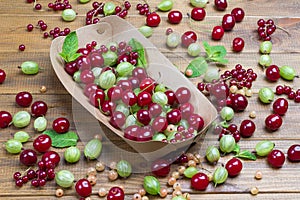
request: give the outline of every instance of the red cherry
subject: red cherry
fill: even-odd
[[[238,37],[236,38],[234,38],[232,45],[232,47],[235,52],[239,52],[243,50],[244,46],[244,40],[242,38]]]
[[[174,10],[175,11],[170,11],[168,14],[168,19],[171,24],[179,24],[182,19],[182,13],[180,11]]]
[[[181,113],[179,109],[173,109],[167,113],[166,116],[167,120],[169,124],[178,124],[180,122],[181,118]]]
[[[63,117],[58,117],[60,118],[55,119],[52,124],[52,127],[55,132],[60,133],[64,133],[68,131],[70,126],[69,120],[68,119]]]
[[[171,167],[170,163],[169,163],[165,160],[159,159],[161,160],[157,160],[152,163],[151,168],[152,173],[157,176],[161,177],[165,177],[169,174]]]
[[[238,175],[241,171],[243,167],[242,162],[237,158],[233,158],[231,159],[226,163],[225,168],[227,169],[228,173],[229,176],[233,177]]]
[[[46,151],[48,152],[44,153],[41,159],[41,162],[42,160],[45,164],[46,163],[50,161],[56,166],[58,165],[60,161],[60,157],[58,153],[54,151]]]
[[[215,0],[214,3],[215,6],[217,10],[224,11],[227,7],[227,0]]]
[[[299,162],[300,160],[300,146],[299,144],[295,144],[291,146],[290,146],[287,153],[287,157],[290,161],[295,162]]]
[[[206,13],[205,9],[197,7],[196,7],[192,9],[191,13],[191,17],[193,20],[200,21],[204,19],[206,15]]]
[[[145,79],[141,81],[140,86],[140,90],[142,91],[146,91],[150,93],[151,95],[155,87],[155,82],[152,78],[148,77],[146,78]]]
[[[271,166],[275,168],[279,168],[282,167],[285,161],[285,156],[283,152],[279,150],[275,150],[277,149],[273,150],[268,154],[267,158],[268,162]]]
[[[212,39],[215,40],[219,40],[223,37],[224,33],[224,28],[223,30],[222,26],[215,26],[212,31]]]
[[[119,187],[115,186],[117,187],[112,187],[109,191],[107,195],[107,200],[123,200],[125,199],[125,195],[123,190]]]
[[[5,81],[6,77],[6,74],[4,70],[2,69],[0,69],[0,84],[1,84]]]
[[[9,126],[12,121],[12,116],[9,112],[5,111],[0,111],[0,128],[5,128]]]
[[[33,142],[33,146],[35,150],[41,153],[43,153],[47,152],[50,148],[52,144],[52,140],[51,139],[48,135],[42,134],[38,136]]]
[[[240,135],[243,137],[251,137],[255,131],[256,127],[254,122],[250,120],[243,120],[241,123],[239,133],[240,131]]]
[[[235,18],[230,14],[225,14],[223,17],[222,22],[222,26],[225,31],[229,31],[233,29],[235,25]]]
[[[146,24],[151,27],[157,27],[160,23],[161,20],[159,15],[157,13],[153,12],[154,13],[149,13],[151,14],[147,15],[146,21]]]
[[[245,13],[243,9],[241,8],[235,8],[231,11],[231,15],[234,16],[236,22],[241,22],[243,20]]]
[[[92,191],[92,187],[90,183],[87,179],[81,179],[77,181],[75,187],[77,194],[82,197],[87,197],[91,195]]]
[[[273,82],[277,81],[280,77],[280,71],[278,66],[276,65],[272,65],[268,67],[267,68],[265,74],[266,74],[266,78],[270,81],[274,81]]]
[[[191,43],[195,43],[197,40],[197,36],[195,32],[193,31],[186,31],[181,37],[181,42],[184,47],[188,47]]]
[[[281,116],[277,114],[272,114],[268,116],[265,120],[265,124],[266,128],[272,131],[275,131],[281,127],[283,121],[282,120]]]
[[[26,107],[30,106],[31,102],[32,104],[32,99],[33,99],[31,94],[29,92],[25,91],[21,92],[20,92],[16,95],[15,100],[18,105],[22,107]]]
[[[209,183],[209,179],[207,175],[203,173],[200,172],[196,174],[191,178],[191,184],[192,188],[196,189],[197,190],[204,190],[208,187]]]
[[[273,109],[274,113],[279,115],[283,115],[287,112],[288,108],[288,101],[284,98],[279,98],[275,100],[273,104]]]

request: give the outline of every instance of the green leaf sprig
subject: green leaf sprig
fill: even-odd
[[[238,144],[236,144],[234,149],[233,152],[235,152],[235,157],[236,157],[244,159],[256,161],[255,160],[258,158],[254,155],[256,154],[254,154],[248,150],[242,150],[241,152],[240,147]]]
[[[67,35],[64,41],[62,48],[62,52],[59,53],[59,54],[64,60],[66,63],[74,61],[82,54],[78,53],[77,54],[78,46],[78,39],[77,35],[75,31],[74,31]]]
[[[206,72],[208,68],[208,64],[209,62],[213,62],[221,64],[226,64],[229,62],[228,61],[225,57],[227,53],[226,48],[223,46],[219,45],[213,46],[209,45],[206,41],[203,41],[203,46],[205,50],[206,53],[206,57],[200,56],[192,60],[187,67],[185,71],[190,70],[192,71],[191,77],[190,75],[189,78],[193,78],[198,77],[206,73]]]
[[[136,39],[132,38],[129,42],[129,44],[132,48],[133,53],[134,52],[137,52],[139,56],[138,55],[137,64],[136,66],[142,67],[145,68],[147,67],[147,62],[145,50],[142,44],[138,41]]]
[[[54,130],[47,130],[42,133],[48,135],[51,139],[52,143],[52,147],[62,148],[65,147],[76,146],[78,139],[78,137],[76,133],[72,131],[69,131],[65,133],[61,134],[56,133]]]

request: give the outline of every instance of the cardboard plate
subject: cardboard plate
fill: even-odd
[[[141,42],[146,51],[147,59],[149,65],[147,69],[148,75],[158,82],[161,83],[174,90],[182,86],[188,87],[192,94],[190,102],[193,104],[196,113],[200,114],[206,123],[202,131],[198,133],[198,135],[188,140],[174,144],[169,144],[157,141],[139,142],[129,140],[124,137],[122,131],[116,129],[109,124],[109,117],[105,116],[96,108],[89,103],[89,99],[85,96],[80,85],[73,81],[72,77],[67,74],[64,69],[64,61],[59,55],[62,49],[62,47],[65,37],[59,37],[53,40],[50,51],[50,56],[53,68],[57,76],[66,89],[72,96],[79,103],[91,114],[98,120],[105,125],[132,147],[135,150],[151,160],[158,158],[182,148],[186,148],[194,142],[204,137],[209,126],[217,116],[217,111],[208,99],[195,87],[193,83],[189,80],[181,73],[177,69],[158,49],[133,26],[126,21],[116,16],[109,16],[104,18],[97,24],[85,26],[76,30],[79,42],[79,47],[83,47],[88,43],[94,40],[99,44],[106,44],[112,41],[117,42],[124,41],[128,41],[132,38],[134,38]]]

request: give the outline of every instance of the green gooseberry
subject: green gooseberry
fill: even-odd
[[[270,88],[264,87],[266,88],[261,88],[259,91],[259,98],[261,102],[265,103],[269,103],[273,101],[274,99],[274,93]]]
[[[140,32],[147,38],[152,36],[153,32],[153,28],[145,25],[143,26],[142,26],[138,29],[139,31]]]
[[[204,82],[210,83],[214,80],[218,80],[220,76],[219,71],[220,71],[218,67],[209,67],[205,73],[203,78]]]
[[[189,56],[195,57],[199,55],[201,51],[201,45],[198,43],[191,43],[188,47],[188,52],[187,50]]]
[[[195,7],[201,7],[202,8],[206,7],[206,6],[208,2],[208,0],[190,0],[191,5]]]
[[[39,71],[39,66],[36,62],[32,61],[26,61],[22,63],[20,67],[22,72],[25,74],[29,75],[33,75],[38,73]]]
[[[220,158],[220,153],[218,149],[219,148],[217,148],[214,146],[209,146],[206,150],[206,158],[210,163],[214,163],[218,162],[218,161]]]
[[[103,11],[103,12],[105,16],[112,15],[115,13],[115,9],[116,5],[112,2],[107,2],[104,4]]]
[[[62,13],[62,19],[65,21],[69,22],[74,21],[77,15],[77,13],[72,9],[65,9]]]
[[[79,161],[80,159],[81,153],[78,147],[72,146],[73,147],[69,147],[65,150],[64,155],[64,159],[69,163],[75,163]]]
[[[275,145],[273,142],[267,140],[263,140],[263,141],[258,142],[255,147],[256,154],[259,156],[267,156],[273,149]]]
[[[56,173],[55,178],[55,180],[56,184],[64,188],[68,188],[72,186],[74,182],[74,178],[75,179],[73,174],[68,170],[60,170],[60,171]]]
[[[22,147],[23,147],[21,142],[15,139],[12,139],[8,140],[5,144],[6,151],[12,154],[17,154],[21,152],[22,151]]]
[[[167,40],[166,43],[168,47],[173,48],[177,47],[179,45],[180,41],[180,35],[177,33],[174,32],[172,33],[167,36]]]
[[[161,105],[166,105],[168,102],[168,98],[164,92],[159,91],[154,93],[153,93],[152,97],[152,101],[153,103],[157,103]]]
[[[213,182],[215,183],[215,187],[217,184],[221,184],[223,183],[227,180],[228,176],[228,172],[225,167],[221,167],[221,166],[217,168],[214,172],[213,177]]]
[[[160,190],[160,183],[157,178],[156,178],[153,176],[145,176],[144,179],[143,188],[144,186],[145,191],[151,195],[155,195],[159,194]]]
[[[38,131],[38,132],[42,132],[42,131],[46,130],[47,126],[47,119],[43,116],[41,116],[37,118],[34,120],[34,129]]]
[[[231,107],[225,106],[221,109],[220,114],[221,118],[227,121],[229,121],[233,119],[234,115],[234,111]]]
[[[168,138],[164,135],[166,134],[161,133],[157,133],[153,135],[152,140],[155,141],[162,141],[167,139]]]
[[[24,131],[19,131],[14,134],[14,139],[20,141],[22,143],[27,142],[30,137],[28,133]]]
[[[158,10],[165,12],[170,11],[172,9],[173,5],[173,1],[171,0],[162,0],[157,6]]]
[[[30,124],[31,116],[27,111],[20,111],[15,114],[14,115],[12,121],[13,125],[18,128],[23,128],[29,125]]]
[[[234,137],[231,135],[223,135],[220,140],[219,144],[220,148],[221,151],[225,153],[230,153],[234,150],[236,143]]]
[[[184,176],[188,178],[192,178],[194,175],[198,173],[198,169],[196,167],[190,166],[184,170]]]
[[[132,168],[130,163],[129,162],[125,160],[122,160],[118,162],[116,168],[118,175],[124,178],[126,178],[130,176],[132,172]]]
[[[271,52],[272,48],[272,42],[270,41],[263,41],[260,45],[260,49],[259,49],[262,54],[269,54]]]
[[[79,69],[78,71],[76,71],[73,75],[73,79],[76,83],[80,83],[81,82],[80,75],[81,73]]]
[[[263,55],[261,55],[259,60],[259,64],[264,67],[267,67],[271,65],[272,64],[272,60],[270,56],[265,54]]]
[[[290,81],[291,81],[296,77],[296,73],[295,69],[289,66],[283,66],[279,68],[280,72],[280,76],[284,79]]]

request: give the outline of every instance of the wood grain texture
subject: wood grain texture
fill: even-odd
[[[257,98],[257,92],[262,87],[269,87],[273,89],[279,84],[289,85],[296,89],[300,88],[300,80],[296,79],[292,82],[281,80],[273,84],[264,79],[264,70],[257,64],[260,55],[258,51],[260,42],[257,35],[257,20],[261,18],[274,20],[278,28],[272,37],[273,45],[271,56],[274,64],[293,66],[300,75],[299,63],[300,53],[300,16],[299,12],[300,6],[298,0],[283,1],[277,0],[243,0],[229,1],[227,10],[224,12],[216,11],[211,0],[206,9],[207,15],[204,21],[198,22],[191,21],[186,14],[190,12],[192,8],[188,0],[175,0],[174,9],[180,9],[184,15],[183,21],[178,25],[170,25],[167,21],[167,13],[161,13],[162,21],[159,27],[154,28],[154,35],[148,39],[183,72],[185,68],[192,58],[187,55],[185,48],[181,47],[174,49],[167,48],[165,44],[166,37],[165,32],[167,27],[171,27],[177,32],[182,33],[188,30],[196,31],[200,41],[205,40],[212,44],[224,45],[228,52],[229,65],[219,68],[223,71],[233,68],[238,62],[246,68],[253,68],[258,75],[258,79],[253,83],[253,89],[254,94],[249,100],[249,105],[244,112],[236,114],[233,123],[239,124],[242,120],[247,119],[250,112],[254,110],[257,114],[255,121],[257,129],[253,137],[246,139],[242,139],[239,143],[242,149],[253,150],[257,142],[267,139],[275,142],[276,148],[280,149],[286,154],[289,146],[296,143],[300,144],[299,125],[299,104],[290,101],[288,113],[283,117],[284,121],[283,125],[278,131],[270,133],[264,129],[264,118],[273,111],[270,105],[262,105]],[[5,70],[7,74],[7,79],[0,87],[0,110],[6,110],[13,114],[21,110],[30,111],[30,108],[21,108],[14,103],[15,95],[20,91],[28,91],[32,93],[34,100],[44,100],[50,106],[46,116],[49,129],[53,120],[60,116],[64,116],[71,120],[71,129],[77,131],[78,119],[73,117],[74,112],[85,112],[74,106],[73,99],[66,91],[56,76],[50,62],[49,53],[51,39],[43,39],[41,31],[36,28],[31,32],[26,32],[26,25],[30,23],[35,24],[41,19],[47,23],[50,30],[57,26],[74,30],[84,25],[86,12],[92,8],[92,1],[86,4],[80,4],[74,0],[69,0],[78,14],[74,22],[67,23],[62,21],[60,16],[61,12],[48,11],[47,7],[48,1],[41,1],[44,8],[42,11],[34,11],[31,4],[26,3],[25,0],[12,2],[5,0],[0,0],[3,9],[0,9],[0,68]],[[243,161],[244,169],[238,177],[228,179],[225,184],[215,187],[211,183],[205,192],[200,192],[191,189],[189,180],[183,178],[179,180],[183,192],[189,192],[192,199],[300,199],[299,172],[299,163],[286,162],[282,169],[273,169],[267,163],[265,158],[259,158],[255,161]],[[49,181],[45,187],[36,190],[27,184],[21,188],[15,188],[12,176],[15,171],[23,171],[27,169],[19,163],[18,155],[7,154],[3,146],[0,150],[0,199],[57,199],[54,194],[57,187],[54,181]],[[108,189],[115,185],[124,185],[127,199],[132,199],[132,195],[142,186],[144,174],[133,174],[129,179],[122,179],[112,182],[107,179],[108,170],[98,174],[97,184],[93,189],[92,199],[99,199],[97,193],[100,186]],[[234,7],[244,8],[246,15],[242,23],[237,23],[233,31],[226,33],[221,41],[216,42],[211,40],[210,33],[213,27],[220,24],[223,15],[230,12]],[[65,169],[72,171],[77,179],[84,177],[88,167],[95,166],[96,161],[87,162],[83,156],[77,164],[66,164],[63,160],[56,170]],[[33,60],[39,63],[42,69],[39,74],[31,76],[23,75],[17,67],[25,60]],[[189,149],[190,152],[197,152],[204,156],[206,147],[210,145],[218,145],[217,136],[208,131],[202,145],[196,144]],[[135,9],[135,5],[144,1],[132,0],[132,7],[129,12],[128,21],[137,27],[145,24],[145,17],[139,15]],[[234,53],[231,49],[231,43],[234,37],[242,37],[245,41],[245,47],[242,53]],[[0,129],[0,141],[3,145],[18,130],[12,126],[5,129]],[[32,148],[32,140],[40,134],[35,132],[31,123],[25,130],[30,134],[31,138],[29,142],[24,144],[24,148]],[[59,199],[78,199],[73,188],[65,189],[65,196]],[[84,147],[84,140],[96,134],[97,130],[91,128],[89,133],[77,144],[82,151]],[[128,148],[120,138],[112,136],[111,140],[120,147]],[[201,165],[212,173],[216,166],[209,165],[203,158]],[[253,179],[257,170],[263,171],[263,180]],[[226,155],[219,160],[218,166],[224,163],[234,155]],[[258,187],[260,193],[253,197],[249,191],[253,187]],[[152,0],[148,2],[153,11],[160,0]],[[19,52],[18,47],[22,43],[27,46],[25,52]],[[113,158],[120,152],[107,152],[105,156]],[[43,85],[47,87],[47,93],[40,93],[39,88]],[[166,187],[167,178],[159,178],[161,184]],[[165,199],[171,199],[172,188],[168,186],[169,196]],[[196,85],[202,78],[190,79]],[[59,153],[63,159],[63,149],[57,149]],[[151,195],[150,199],[161,199]],[[173,165],[171,169],[176,170],[177,165]],[[122,1],[114,1],[118,5]],[[106,162],[107,158],[101,157]]]

